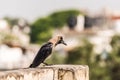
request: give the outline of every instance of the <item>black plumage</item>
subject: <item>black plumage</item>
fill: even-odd
[[[34,62],[30,65],[31,69],[32,67],[36,67],[40,64],[45,62],[43,61],[51,54],[52,50],[52,48],[53,44],[50,42],[49,42],[45,44],[41,47],[33,61]]]

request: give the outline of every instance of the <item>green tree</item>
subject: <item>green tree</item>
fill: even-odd
[[[112,37],[111,43],[110,43],[113,48],[118,48],[120,45],[119,46],[120,42],[120,35],[116,35]]]
[[[120,35],[115,35],[114,37],[113,35],[111,42],[110,43],[112,47],[112,51],[111,52],[106,55],[108,55],[106,59],[102,60],[104,59],[101,59],[101,56],[102,54],[97,55],[96,58],[96,62],[94,64],[95,67],[93,67],[95,68],[91,67],[91,72],[90,73],[92,74],[91,79],[94,80],[120,80],[120,76],[119,78],[120,74],[120,44],[119,46],[120,42]]]
[[[51,25],[54,27],[58,27],[56,28],[60,27],[65,26],[63,25],[67,24],[67,21],[70,16],[78,16],[80,13],[80,11],[76,10],[69,10],[65,11],[59,11],[54,13],[49,16],[49,17],[51,20]],[[82,14],[82,13],[81,12],[81,14]]]
[[[44,42],[50,38],[52,34],[52,25],[51,27],[49,19],[45,18],[41,18],[39,19],[33,23],[31,27],[31,31],[30,35],[31,37],[31,41],[34,43],[39,43],[40,44]]]
[[[44,18],[41,18],[35,21],[31,26],[31,32],[30,37],[31,35],[31,42],[35,43],[39,43],[40,44],[44,42],[49,39],[52,35],[52,33],[55,28],[59,28],[63,27],[66,23],[67,19],[70,15],[74,15],[77,16],[80,12],[77,10],[67,10],[69,11],[65,10],[67,11],[59,11],[52,14]]]
[[[120,74],[120,35],[117,35],[113,36],[113,37],[111,41],[111,45],[113,49],[110,55],[110,61],[108,66],[110,67],[110,71],[111,79],[114,80],[120,80],[120,76],[119,78]]]
[[[2,18],[7,21],[10,26],[12,27],[14,27],[12,26],[17,24],[19,19],[17,18],[6,17]]]
[[[100,56],[102,55],[98,55],[93,52],[93,47],[95,46],[88,41],[87,40],[83,40],[83,45],[75,48],[72,50],[68,52],[68,56],[66,60],[66,63],[69,64],[75,64],[88,65],[90,69],[89,68],[90,72],[89,70],[90,74],[90,80],[110,80],[109,71],[108,73],[109,69],[106,67],[108,66],[101,66],[101,64],[104,64],[104,60],[103,62]]]
[[[66,61],[66,63],[75,64],[85,64],[83,65],[88,64],[90,64],[92,61],[93,47],[93,45],[86,40],[83,41],[84,44],[81,46],[77,47],[72,50],[68,52],[68,57]]]

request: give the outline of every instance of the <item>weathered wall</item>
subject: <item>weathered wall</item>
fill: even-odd
[[[89,80],[89,70],[88,66],[78,65],[51,65],[53,66],[48,66],[36,68],[20,69],[17,70],[3,71],[0,72],[0,80]]]

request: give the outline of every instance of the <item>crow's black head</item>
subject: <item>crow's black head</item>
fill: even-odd
[[[62,44],[67,45],[64,41],[62,36],[58,36],[58,39],[56,45],[58,44]]]
[[[62,44],[67,45],[64,41],[62,36],[57,36],[49,40],[49,42],[53,43],[55,46],[59,44]]]

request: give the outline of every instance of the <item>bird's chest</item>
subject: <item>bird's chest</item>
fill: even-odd
[[[48,51],[43,55],[48,56],[51,54],[52,54],[52,49],[49,51]]]
[[[49,51],[48,49],[44,54],[44,57],[47,57],[51,55],[52,53],[52,45],[50,49],[49,47]]]

